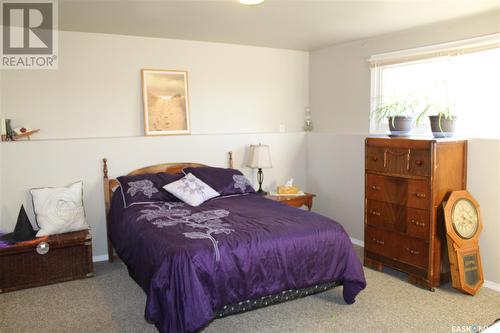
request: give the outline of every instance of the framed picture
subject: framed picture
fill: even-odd
[[[141,69],[144,104],[144,112],[145,134],[149,136],[152,135],[167,135],[190,134],[190,129],[189,109],[188,94],[188,77],[186,71],[163,70]]]

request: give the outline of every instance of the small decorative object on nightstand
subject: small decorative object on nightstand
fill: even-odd
[[[310,212],[313,202],[313,198],[317,195],[309,193],[303,193],[296,195],[284,195],[274,194],[266,195],[266,198],[276,201],[278,201],[293,207],[299,207],[306,206]]]
[[[260,144],[258,145],[251,145],[250,148],[249,158],[247,166],[254,169],[258,169],[257,175],[257,179],[259,186],[257,193],[265,196],[268,192],[263,191],[262,187],[263,179],[264,179],[263,175],[262,168],[272,168],[269,146]]]

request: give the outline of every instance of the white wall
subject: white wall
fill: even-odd
[[[84,204],[94,238],[94,255],[104,255],[106,251],[101,164],[102,157],[109,158],[110,176],[119,176],[139,167],[166,162],[198,162],[215,166],[226,166],[227,151],[234,150],[237,167],[252,177],[242,161],[248,145],[261,142],[270,145],[274,168],[265,171],[265,187],[271,188],[291,177],[302,187],[306,186],[305,135],[301,129],[304,117],[304,107],[308,105],[309,55],[304,52],[224,44],[85,33],[61,32],[59,44],[59,69],[52,71],[42,70],[4,71],[0,77],[2,98],[0,104],[3,118],[12,118],[15,126],[20,124],[42,129],[30,142],[1,143],[0,148],[0,230],[4,232],[13,230],[20,204],[24,204],[33,219],[32,206],[28,191],[32,187],[62,186],[77,180],[84,180]],[[143,113],[140,77],[140,68],[188,70],[189,76],[192,136],[143,137]],[[285,125],[286,133],[277,133],[281,124]]]
[[[367,133],[369,129],[370,85],[370,71],[368,59],[372,55],[448,42],[476,37],[500,32],[500,11],[428,26],[369,39],[340,44],[311,52],[310,57],[310,104],[316,131],[342,133]]]
[[[1,82],[3,116],[14,120],[14,126],[21,124],[42,129],[35,139],[138,136],[143,135],[143,112],[140,75],[141,68],[188,70],[189,100],[191,108],[191,125],[193,134],[208,133],[277,132],[280,124],[284,124],[287,131],[302,131],[304,107],[308,105],[309,75],[308,52],[214,43],[73,32],[61,32],[59,43],[59,70],[14,70],[4,71]]]
[[[316,131],[308,135],[308,174],[307,178],[308,190],[319,194],[315,206],[318,211],[341,222],[352,238],[363,240],[364,182],[363,176],[364,160],[364,138],[369,130],[370,84],[370,71],[367,60],[371,55],[470,38],[500,32],[500,11],[476,16],[368,39],[336,45],[312,52],[310,56],[310,92],[312,116]],[[481,204],[485,222],[485,226],[480,243],[485,276],[487,280],[500,284],[500,249],[498,242],[500,235],[500,163],[498,159],[498,146],[500,141],[480,140],[471,140],[469,144],[468,173],[468,188]]]

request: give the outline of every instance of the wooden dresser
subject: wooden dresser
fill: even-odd
[[[408,273],[408,281],[432,290],[441,283],[449,281],[449,264],[446,251],[446,241],[441,203],[449,191],[466,189],[467,140],[372,137],[365,140],[365,238],[364,265],[379,270],[386,266]]]

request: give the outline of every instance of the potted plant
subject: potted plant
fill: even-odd
[[[429,112],[429,110],[433,110],[434,115],[429,115],[430,124],[432,133],[435,138],[443,138],[452,137],[455,132],[455,126],[457,117],[452,114],[452,109],[450,105],[444,106],[433,104],[429,104],[420,114],[417,119],[419,120]]]
[[[378,123],[382,122],[383,120],[388,119],[391,136],[409,136],[412,130],[413,118],[415,113],[414,109],[418,101],[399,100],[393,102],[382,104],[373,110],[372,116],[373,115]]]

